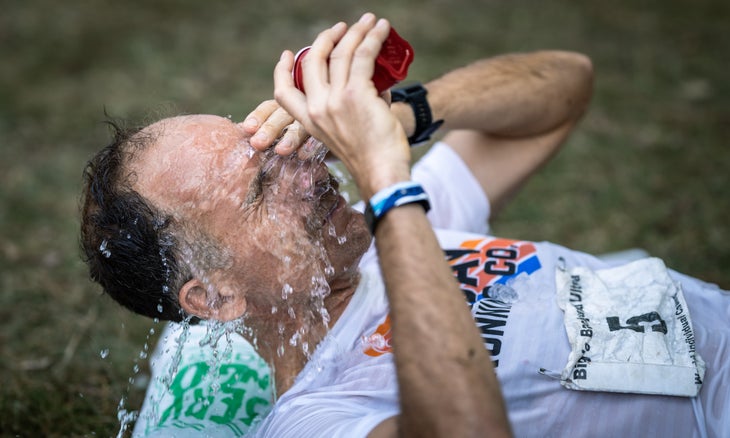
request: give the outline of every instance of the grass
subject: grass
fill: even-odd
[[[724,62],[729,48],[724,37],[730,4],[721,1],[696,0],[690,9],[680,0],[606,2],[461,0],[351,1],[300,0],[288,2],[111,1],[75,0],[64,2],[38,0],[31,2],[4,2],[0,22],[0,279],[0,374],[0,436],[109,436],[118,433],[117,407],[122,399],[130,409],[140,405],[145,369],[139,353],[155,341],[155,323],[122,311],[89,282],[77,249],[77,208],[81,169],[90,155],[107,141],[103,112],[144,122],[168,114],[205,112],[242,118],[256,103],[271,96],[271,71],[281,49],[305,46],[319,30],[341,19],[351,21],[367,9],[390,18],[400,33],[412,42],[418,53],[410,77],[423,80],[477,58],[505,52],[550,48],[574,49],[590,55],[596,67],[596,88],[591,110],[565,148],[494,223],[495,234],[537,240],[548,240],[597,254],[632,247],[642,247],[677,269],[730,288],[729,155],[726,143],[730,133],[730,98]]]

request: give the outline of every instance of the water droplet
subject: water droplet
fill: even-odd
[[[287,283],[288,284],[284,284],[282,288],[282,299],[285,300],[290,296],[293,291],[293,288]]]
[[[123,408],[124,404],[124,400],[123,398],[118,409],[118,419],[120,423],[120,428],[117,435],[117,438],[121,438],[125,436],[125,432],[129,427],[132,424],[136,421],[138,415],[138,411],[128,411]]]
[[[496,300],[506,303],[513,303],[518,301],[519,297],[517,292],[511,287],[507,285],[501,284],[495,284],[491,286],[488,292],[489,297]]]
[[[323,324],[328,327],[330,321],[330,317],[329,313],[327,309],[323,304],[319,309]]]
[[[99,250],[104,257],[109,259],[111,255],[111,251],[107,249],[108,242],[105,238],[100,245]]]
[[[380,334],[376,333],[364,338],[365,345],[371,346],[376,349],[382,349],[387,346],[387,342],[385,338]]]
[[[338,236],[337,239],[338,244],[342,245],[347,242],[347,237],[344,235],[340,236]]]
[[[245,153],[247,157],[247,158],[251,159],[254,155],[256,152],[256,150],[251,146],[247,144],[246,143],[246,148]]]
[[[109,354],[109,349],[104,349],[100,351],[100,357],[103,359],[107,358]]]
[[[289,341],[289,344],[292,346],[296,346],[301,338],[301,333],[298,331],[293,334]]]
[[[158,304],[157,307],[157,311],[162,314],[164,309],[162,304]]]

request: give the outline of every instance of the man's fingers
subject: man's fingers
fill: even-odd
[[[387,39],[390,29],[390,25],[386,19],[380,19],[368,32],[358,46],[352,59],[350,68],[349,81],[354,83],[358,86],[364,86],[363,81],[371,81],[374,70],[375,60],[382,47],[383,42]]]
[[[243,128],[245,132],[251,135],[255,134],[261,125],[279,106],[276,101],[272,99],[263,102],[256,107],[239,125]]]
[[[301,61],[303,77],[303,85],[306,93],[314,95],[318,95],[329,85],[329,73],[328,60],[333,49],[345,34],[347,27],[344,23],[340,22],[332,27],[321,32],[314,41],[310,49],[306,55]]]
[[[336,143],[331,136],[337,136],[342,124],[337,122],[353,116],[346,111],[342,113],[337,109],[343,107],[343,96],[342,91],[346,88],[357,88],[367,91],[373,88],[371,80],[375,58],[388,34],[390,28],[387,21],[378,19],[371,13],[366,13],[348,30],[344,23],[340,23],[320,33],[301,62],[304,93],[296,88],[292,77],[293,55],[290,51],[285,51],[274,69],[275,95],[276,101],[303,126],[301,130],[297,127],[291,126],[276,146],[276,152],[284,156],[298,150],[299,156],[307,156],[308,152],[301,142],[305,131],[328,143]],[[333,110],[338,116],[335,120],[331,119]]]
[[[277,103],[277,108],[261,125],[254,135],[251,137],[250,142],[251,146],[258,150],[263,150],[271,146],[276,138],[280,136],[281,132],[295,120],[285,109],[278,106]]]
[[[295,122],[288,126],[275,147],[275,152],[280,155],[288,155],[300,148],[308,137],[308,134],[304,128],[300,123],[295,121]]]
[[[282,53],[281,57],[274,70],[274,83],[275,87],[274,94],[277,103],[298,121],[306,124],[305,120],[308,120],[307,115],[306,102],[304,94],[294,86],[292,75],[293,61],[293,53],[287,50]]]
[[[362,16],[358,22],[351,26],[347,33],[341,39],[332,51],[329,58],[329,79],[331,87],[336,90],[343,88],[349,77],[352,59],[357,48],[360,45],[370,29],[375,25],[375,16],[371,13],[367,13]]]

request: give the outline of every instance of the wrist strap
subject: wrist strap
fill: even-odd
[[[405,102],[409,104],[414,112],[415,124],[414,133],[408,138],[409,144],[413,145],[428,141],[433,133],[443,124],[444,120],[432,121],[432,113],[427,98],[427,91],[420,82],[406,87],[392,90],[391,95],[392,102]]]
[[[395,184],[379,191],[367,202],[365,212],[365,219],[373,235],[374,235],[379,221],[387,212],[396,207],[416,203],[420,204],[427,213],[430,209],[430,205],[428,196],[420,184],[412,181],[408,181]]]

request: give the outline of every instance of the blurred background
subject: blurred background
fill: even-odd
[[[671,267],[730,289],[730,151],[730,102],[727,28],[730,17],[730,3],[720,0],[616,0],[609,2],[558,0],[393,0],[204,1],[0,0],[0,360],[0,436],[111,436],[119,431],[118,408],[138,409],[145,383],[146,351],[152,347],[163,325],[132,315],[117,306],[90,281],[78,254],[78,201],[82,168],[89,157],[109,140],[104,113],[141,122],[181,113],[212,113],[241,120],[258,102],[272,97],[272,69],[282,49],[307,46],[318,31],[340,20],[352,22],[368,9],[391,20],[398,32],[412,43],[417,54],[409,79],[422,81],[478,58],[506,52],[553,48],[581,51],[594,59],[596,75],[595,96],[588,114],[565,148],[493,224],[495,235],[535,240],[548,240],[596,254],[638,247],[664,259]]]

